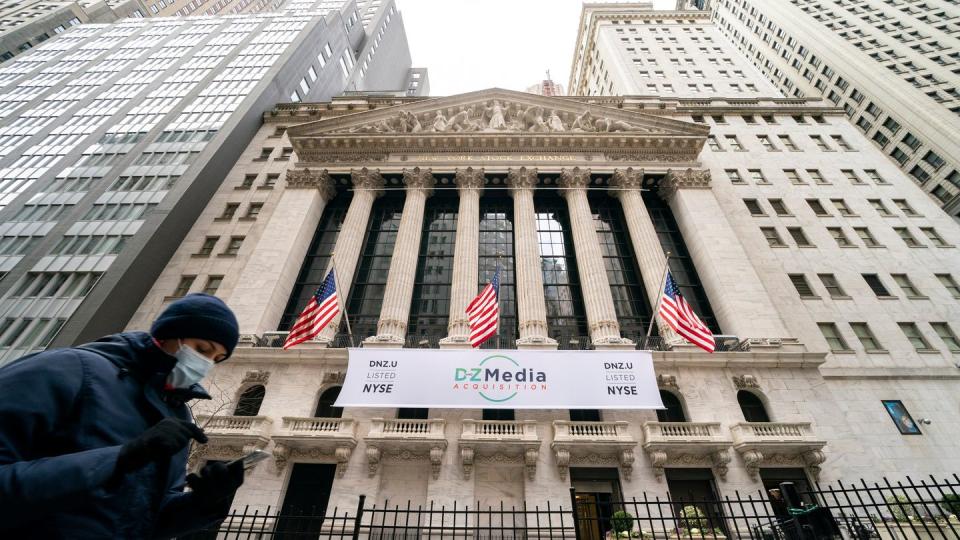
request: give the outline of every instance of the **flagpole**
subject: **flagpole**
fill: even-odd
[[[502,318],[498,314],[497,323],[497,348],[500,349],[501,347],[501,324]],[[502,254],[498,254],[498,255],[495,267],[495,276],[500,269],[500,263]],[[498,290],[497,299],[497,307],[499,311],[499,292]],[[502,275],[501,280],[502,282]]]
[[[351,346],[354,346],[353,336],[347,312],[345,308],[345,300],[341,300],[341,296],[338,290],[337,296],[337,300],[344,318],[346,324]],[[331,252],[331,270],[334,274],[335,286],[339,286],[336,282],[335,253]]]
[[[649,341],[652,331],[653,325],[659,311],[659,306],[661,302],[668,273],[669,273],[669,260],[671,252],[667,251],[665,254],[665,265],[660,284],[657,299],[652,314],[650,323],[649,323],[644,345],[648,347]]]

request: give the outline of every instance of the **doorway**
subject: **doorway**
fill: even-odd
[[[335,464],[319,464],[297,463],[292,466],[291,475],[276,526],[276,533],[273,538],[279,540],[319,536],[327,507],[336,469]]]
[[[723,511],[718,499],[712,469],[692,469],[669,468],[664,471],[670,496],[673,502],[675,522],[681,536],[696,534],[692,529],[697,529],[706,534],[710,532],[725,534],[726,528],[723,522]]]
[[[780,519],[791,519],[792,517],[788,510],[787,506],[779,493],[781,482],[793,482],[798,491],[802,493],[801,498],[807,504],[815,502],[806,493],[811,492],[811,486],[803,468],[761,468],[759,472],[765,493],[775,516]]]
[[[619,509],[623,499],[619,476],[619,470],[615,468],[570,468],[571,483],[576,492],[576,501],[579,520],[578,524],[582,540],[604,540],[607,531],[611,530],[611,516]]]

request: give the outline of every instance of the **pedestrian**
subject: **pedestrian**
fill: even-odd
[[[214,363],[228,359],[238,341],[238,323],[232,311],[218,298],[204,294],[191,294],[167,306],[148,332],[119,333],[73,348],[46,350],[17,360],[0,369],[0,538],[60,539],[114,538],[118,539],[171,538],[203,528],[224,518],[243,479],[243,465],[207,464],[198,474],[185,475],[190,442],[207,443],[203,430],[194,424],[187,401],[211,398],[199,384]]]

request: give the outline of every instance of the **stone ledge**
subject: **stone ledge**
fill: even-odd
[[[886,367],[882,368],[874,367],[821,367],[819,371],[824,379],[890,379],[927,380],[960,379],[960,370],[956,367],[924,367],[906,368]]]

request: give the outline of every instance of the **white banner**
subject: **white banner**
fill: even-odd
[[[500,408],[507,409],[662,409],[650,351],[555,351],[517,350],[446,350],[349,348],[349,364],[345,382],[335,405],[341,407]]]

